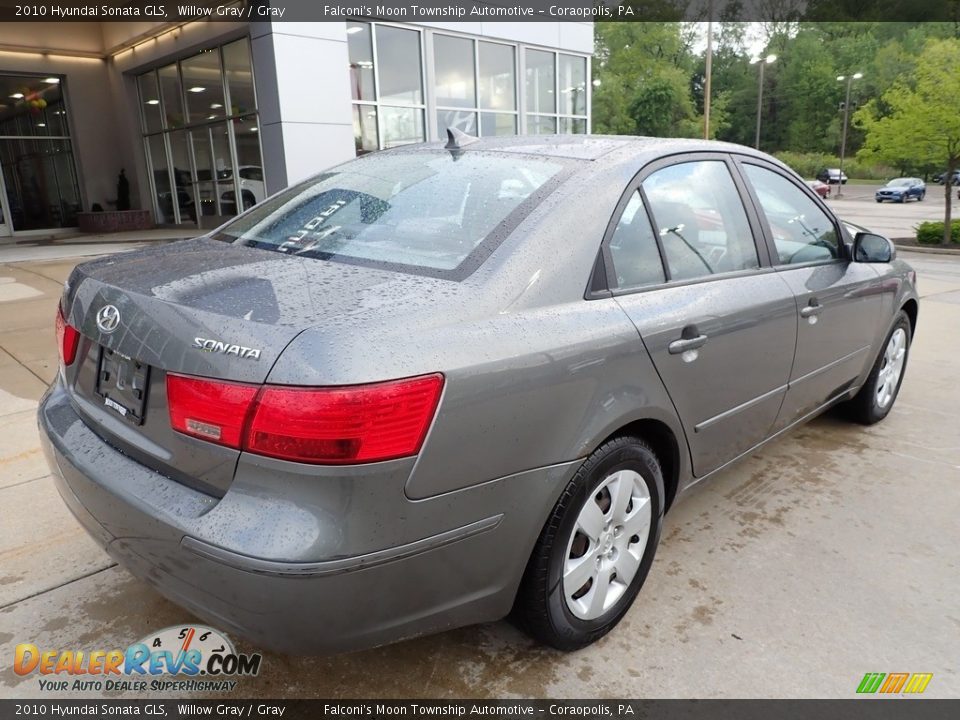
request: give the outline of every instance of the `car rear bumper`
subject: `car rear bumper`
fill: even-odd
[[[233,488],[222,498],[211,497],[169,479],[118,452],[86,426],[59,382],[44,396],[38,415],[42,443],[62,498],[83,526],[116,561],[162,594],[219,629],[242,635],[262,647],[297,654],[329,654],[376,646],[409,637],[502,617],[509,612],[529,554],[548,512],[579,463],[572,462],[521,473],[436,498],[413,502],[398,492],[390,517],[369,510],[362,499],[338,494],[341,504],[333,508],[320,493],[316,504],[302,501],[293,511],[279,499],[262,493],[257,503],[237,488],[241,501],[232,501]],[[290,546],[316,547],[315,537],[378,538],[376,550],[358,541],[343,543],[323,557],[290,557]],[[291,544],[290,533],[302,535],[303,542]]]

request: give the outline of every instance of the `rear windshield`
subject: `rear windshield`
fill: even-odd
[[[562,161],[519,156],[506,157],[480,152],[465,152],[456,157],[446,151],[422,151],[367,156],[350,162],[274,196],[220,229],[214,237],[228,242],[295,255],[422,271],[443,277],[466,265],[473,254],[489,255],[481,252],[486,239],[494,235],[501,238],[560,180]]]

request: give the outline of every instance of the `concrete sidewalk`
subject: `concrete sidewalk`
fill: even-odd
[[[0,240],[0,263],[27,262],[79,258],[125,251],[151,244],[173,241],[197,236],[204,232],[193,228],[159,228],[145,231],[132,231],[104,234],[81,234],[46,237],[25,237],[7,238]]]

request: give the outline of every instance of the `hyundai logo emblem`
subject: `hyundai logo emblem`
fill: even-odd
[[[96,323],[101,332],[108,334],[113,332],[119,326],[120,318],[120,312],[116,306],[109,304],[102,307],[98,312],[96,316]]]

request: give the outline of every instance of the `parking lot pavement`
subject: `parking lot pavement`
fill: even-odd
[[[956,380],[960,343],[960,258],[902,254],[917,267],[922,301],[918,331],[898,405],[885,422],[870,428],[850,426],[830,414],[770,444],[693,492],[668,513],[661,546],[644,590],[618,629],[596,645],[571,655],[540,648],[506,622],[459,630],[346,656],[321,659],[265,655],[259,677],[240,681],[235,697],[408,697],[519,696],[582,697],[851,697],[865,672],[933,672],[926,696],[960,697],[960,612],[956,599],[960,593],[960,393]],[[17,677],[11,668],[15,644],[29,641],[43,648],[95,650],[122,648],[154,631],[192,618],[112,563],[78,527],[57,495],[37,446],[34,410],[54,367],[53,313],[70,262],[0,265],[0,697],[33,697],[40,694],[36,677]]]
[[[875,185],[844,185],[842,198],[836,199],[837,186],[832,186],[831,196],[826,202],[840,218],[863,226],[888,237],[896,239],[915,237],[917,225],[922,222],[933,220],[943,221],[945,206],[945,191],[943,186],[935,184],[928,184],[925,199],[921,201],[912,200],[905,203],[876,203],[874,195],[879,186]],[[956,196],[956,188],[952,188],[955,217],[960,203]]]

